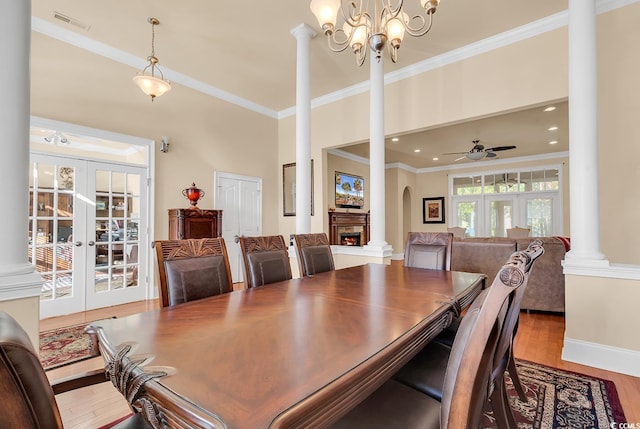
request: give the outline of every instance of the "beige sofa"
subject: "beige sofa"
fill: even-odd
[[[553,237],[538,237],[543,243],[545,252],[536,262],[532,269],[528,284],[521,305],[521,309],[559,312],[565,312],[565,281],[561,263],[566,252],[565,245],[561,240]],[[474,237],[470,238],[454,238],[452,253],[451,270],[482,273],[488,275],[488,285],[492,282],[499,270],[513,252],[526,249],[530,242],[536,238],[513,239],[509,238],[491,238]]]

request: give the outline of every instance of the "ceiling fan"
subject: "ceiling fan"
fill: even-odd
[[[485,148],[483,145],[479,144],[479,140],[473,140],[473,146],[471,150],[467,152],[447,153],[443,155],[464,155],[454,160],[454,161],[458,161],[466,157],[470,160],[476,161],[485,158],[494,158],[498,155],[494,152],[515,149],[517,146],[499,146],[491,148]]]

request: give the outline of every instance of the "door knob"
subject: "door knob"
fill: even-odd
[[[74,246],[79,247],[83,244],[82,243],[81,241],[76,241],[75,243],[74,241]]]
[[[95,244],[95,242],[93,241],[89,241],[88,244],[90,246],[94,246]]]
[[[234,237],[234,241],[235,243],[239,243],[239,237],[240,239],[239,235],[236,234]]]

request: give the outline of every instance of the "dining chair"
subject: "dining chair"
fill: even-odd
[[[14,318],[5,312],[0,311],[0,389],[3,405],[0,414],[0,428],[18,428],[63,429],[63,423],[55,396],[61,393],[109,381],[103,369],[79,374],[50,384],[43,368],[27,334]],[[108,427],[116,429],[152,428],[139,413],[134,413],[119,423]]]
[[[423,268],[449,271],[451,267],[451,259],[453,238],[453,234],[448,232],[408,232],[405,245],[404,264],[407,267]]]
[[[519,283],[519,286],[503,310],[504,315],[495,352],[491,359],[490,401],[498,427],[516,428],[517,426],[509,405],[505,387],[504,374],[507,369],[514,383],[522,390],[513,355],[513,341],[520,309],[520,303],[524,294],[533,263],[545,252],[541,240],[536,240],[524,251],[514,252],[496,277],[491,287],[483,291],[476,299],[482,301],[489,299],[492,289],[497,285]],[[462,327],[468,314],[459,319],[460,323],[451,346],[441,341],[435,340],[427,344],[413,359],[394,375],[395,380],[420,391],[436,399],[441,399],[445,393],[448,362],[455,352],[455,346],[462,333]],[[525,402],[524,390],[518,393]]]
[[[526,262],[524,257],[510,259],[502,268],[496,281],[474,300],[460,324],[458,334],[447,357],[442,385],[442,395],[437,399],[395,378],[390,379],[332,426],[333,429],[362,428],[372,429],[393,428],[411,429],[416,428],[426,429],[435,428],[454,429],[479,427],[484,410],[488,403],[492,385],[493,359],[507,315],[507,308],[525,281]]]
[[[162,307],[166,307],[194,300],[229,292],[233,290],[229,261],[224,239],[220,238],[189,239],[183,240],[160,240],[154,242],[159,272],[160,288],[160,299]]]
[[[332,271],[335,269],[333,257],[329,241],[325,233],[314,233],[310,234],[294,234],[294,245],[296,252],[300,274],[300,277],[305,277],[323,272]]]
[[[288,248],[282,235],[272,236],[239,237],[239,242],[243,258],[245,287],[249,288],[291,279],[292,275],[288,252]]]

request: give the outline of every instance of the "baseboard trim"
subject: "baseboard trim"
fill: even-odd
[[[570,338],[565,338],[562,354],[562,359],[568,361],[619,373],[630,375],[636,377],[640,377],[640,352],[616,347],[599,344]]]

